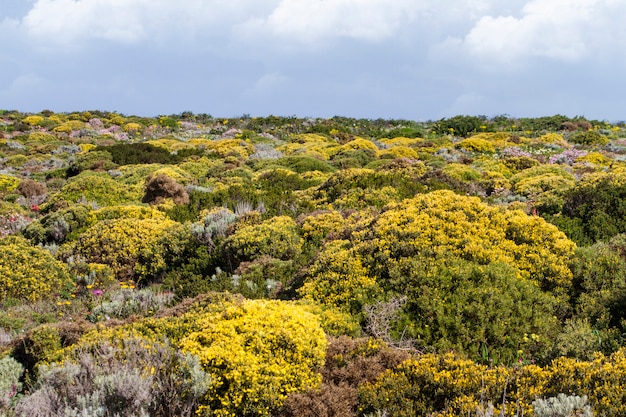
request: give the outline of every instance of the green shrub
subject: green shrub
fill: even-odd
[[[162,164],[175,164],[180,160],[176,155],[172,155],[169,151],[161,147],[157,147],[147,143],[134,143],[132,144],[117,144],[110,146],[100,146],[94,149],[94,151],[104,151],[110,154],[114,163],[118,165],[141,164],[151,164],[155,163]]]
[[[605,136],[598,132],[594,130],[587,130],[589,131],[579,132],[574,134],[567,139],[568,141],[576,144],[585,145],[604,145],[609,143],[609,139]]]

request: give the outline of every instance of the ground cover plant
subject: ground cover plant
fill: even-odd
[[[0,415],[132,416],[419,416],[624,415],[626,372],[626,234],[624,189],[626,182],[626,126],[560,115],[535,118],[461,116],[425,122],[344,118],[251,117],[221,118],[187,112],[150,118],[101,111],[31,114],[2,109],[0,123]]]

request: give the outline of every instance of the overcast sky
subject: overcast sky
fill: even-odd
[[[117,111],[127,115],[153,116],[191,111],[220,117],[281,115],[286,116],[385,118],[431,120],[462,114],[472,115],[530,117],[560,114],[612,121],[626,120],[626,1],[618,0],[0,0],[0,109],[15,109],[27,112],[93,110]]]

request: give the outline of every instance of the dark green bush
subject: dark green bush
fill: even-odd
[[[170,152],[163,148],[154,146],[147,143],[134,143],[132,144],[117,144],[110,146],[100,146],[91,151],[104,151],[110,154],[114,163],[119,165],[159,163],[164,164],[174,164],[180,161],[180,156],[170,154]]]

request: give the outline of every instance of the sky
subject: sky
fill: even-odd
[[[188,111],[222,117],[253,116],[344,117],[427,120],[464,115],[535,117],[559,114],[616,122],[626,120],[626,0],[3,0],[0,9],[0,108],[36,113],[45,109],[57,112],[100,110],[150,117]]]

